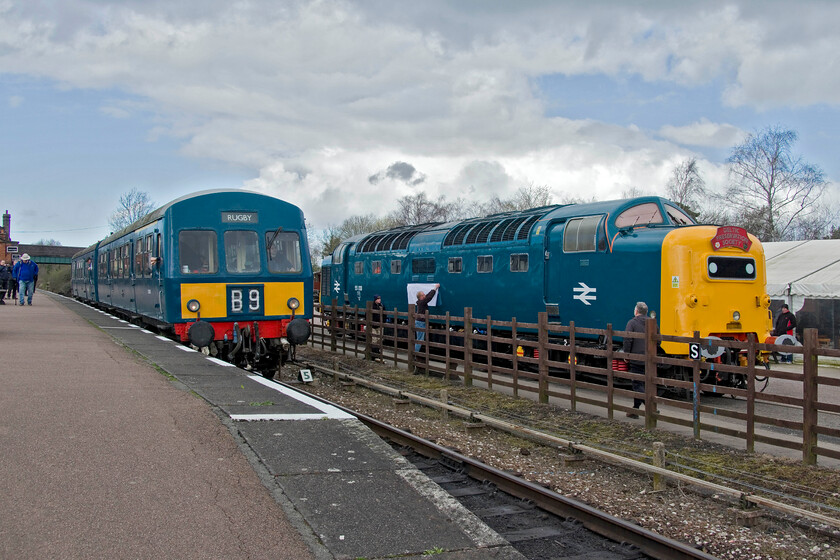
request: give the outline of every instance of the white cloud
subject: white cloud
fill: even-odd
[[[542,99],[532,88],[533,78],[546,75],[601,75],[618,79],[631,75],[686,86],[726,84],[725,99],[730,105],[763,108],[780,104],[840,104],[840,73],[836,67],[840,38],[831,25],[840,19],[840,3],[733,2],[627,3],[531,2],[520,4],[432,0],[416,4],[327,0],[289,2],[197,0],[191,2],[74,0],[59,2],[0,3],[0,71],[55,80],[66,88],[98,88],[126,93],[157,116],[150,138],[168,135],[183,141],[183,155],[226,162],[252,169],[256,178],[244,185],[297,201],[319,225],[339,221],[349,214],[388,211],[399,197],[420,190],[452,197],[473,187],[477,196],[488,197],[529,183],[550,185],[557,194],[610,197],[632,187],[660,192],[684,146],[730,147],[740,133],[737,126],[700,119],[693,123],[661,126],[655,138],[643,129],[581,119],[546,118]],[[101,112],[116,118],[131,118],[134,107],[114,99]],[[398,161],[411,166],[417,174],[407,177],[391,167]]]
[[[732,125],[724,123],[713,123],[704,118],[699,121],[685,126],[677,126],[665,125],[658,131],[661,136],[678,144],[693,146],[721,148],[727,148],[737,144],[743,140],[747,133]]]

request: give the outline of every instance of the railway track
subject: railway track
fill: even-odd
[[[640,558],[673,559],[712,559],[716,558],[688,545],[663,536],[564,496],[512,474],[495,468],[375,419],[314,395],[309,395],[352,414],[376,433],[396,447],[431,478],[507,539],[529,560],[552,560],[566,558],[603,558],[609,560],[620,560]]]

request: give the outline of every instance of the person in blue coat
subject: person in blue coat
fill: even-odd
[[[0,305],[5,305],[5,301],[6,293],[7,288],[12,276],[12,272],[11,268],[7,266],[5,260],[0,260]]]
[[[19,294],[19,304],[23,306],[26,298],[28,306],[32,306],[32,299],[38,274],[38,265],[33,261],[27,253],[24,253],[18,262],[14,265],[13,276],[18,282]]]

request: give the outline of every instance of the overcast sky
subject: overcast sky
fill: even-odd
[[[501,1],[487,0],[359,1],[197,0],[0,0],[0,184],[3,209],[12,213],[12,238],[25,244],[52,237],[65,245],[87,246],[108,234],[108,216],[132,187],[149,193],[158,206],[184,194],[211,188],[242,188],[269,193],[301,206],[312,230],[339,223],[352,214],[389,213],[399,197],[420,192],[486,200],[493,196],[510,197],[521,185],[549,185],[558,201],[565,196],[616,198],[630,189],[661,194],[675,164],[694,156],[708,185],[722,188],[727,180],[724,160],[748,132],[779,124],[800,134],[795,151],[824,170],[836,194],[840,168],[837,153],[840,117],[840,2]]]

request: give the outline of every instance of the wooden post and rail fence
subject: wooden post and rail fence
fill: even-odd
[[[776,345],[757,341],[751,335],[747,341],[701,339],[697,331],[691,338],[657,334],[654,319],[648,319],[646,333],[619,332],[610,325],[600,329],[550,323],[546,313],[540,313],[537,324],[472,317],[472,308],[465,308],[463,316],[431,315],[425,328],[415,327],[415,306],[410,305],[408,311],[383,310],[382,347],[400,350],[381,354],[387,363],[436,374],[446,378],[459,377],[466,387],[482,381],[489,389],[508,388],[516,397],[531,394],[541,403],[562,401],[574,412],[580,403],[605,409],[609,419],[617,412],[637,412],[615,398],[640,396],[629,388],[634,378],[645,382],[644,413],[645,428],[652,429],[661,421],[693,429],[694,438],[700,438],[704,430],[743,440],[746,451],[754,452],[756,443],[801,451],[803,463],[814,465],[821,456],[840,460],[840,445],[821,445],[821,440],[840,439],[840,404],[819,399],[820,388],[840,388],[840,376],[819,375],[818,360],[820,356],[839,358],[840,350],[819,347],[816,329],[805,329],[801,346]],[[349,355],[373,358],[369,325],[373,325],[371,307],[339,306],[334,299],[331,305],[316,305],[310,345]],[[656,354],[660,342],[677,342],[738,357],[733,364]],[[756,357],[774,352],[797,355],[803,361],[802,373],[756,367]],[[708,405],[700,398],[704,393],[746,400],[745,411]],[[614,342],[617,337],[645,338],[645,355],[622,352]],[[801,394],[773,392],[773,379],[801,383]],[[623,365],[625,358],[644,362],[645,375],[630,373]],[[735,387],[715,382],[735,375],[744,382]],[[416,331],[426,332],[426,339],[415,352]],[[787,415],[772,415],[771,405],[784,405]],[[672,376],[675,370],[687,372],[679,378]],[[778,437],[783,430],[794,436]]]

